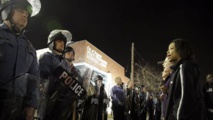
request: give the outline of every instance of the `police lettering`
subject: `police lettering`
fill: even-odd
[[[91,99],[91,104],[93,104],[97,105],[99,100],[97,100],[99,99],[94,97],[92,98]],[[104,100],[103,98],[103,104],[109,104],[109,98],[105,98]]]
[[[75,94],[79,97],[81,96],[84,91],[84,88],[75,80],[70,76],[67,74],[68,73],[64,71],[59,77],[60,81],[61,79],[65,85],[69,86],[69,88],[71,88]]]
[[[109,102],[109,99],[107,98],[105,99],[103,99],[103,103],[106,104],[110,103]]]
[[[96,104],[97,106],[98,102],[98,99],[96,98],[91,98],[91,104]]]

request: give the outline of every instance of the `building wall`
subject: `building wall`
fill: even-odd
[[[120,77],[121,77],[124,83],[127,83],[129,80],[130,79],[125,76],[125,71],[124,67],[119,64],[107,55],[104,53],[99,49],[86,40],[83,40],[76,42],[73,44],[70,45],[72,46],[75,51],[75,59],[74,63],[85,62],[107,73],[111,73],[112,77],[112,79],[111,83],[114,84],[115,84],[114,79],[119,76]]]

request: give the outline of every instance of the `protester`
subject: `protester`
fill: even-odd
[[[206,83],[204,86],[205,104],[206,102],[207,114],[208,120],[213,120],[213,74],[208,74],[206,77],[207,82]]]
[[[163,67],[162,78],[163,79],[162,84],[160,87],[161,91],[161,97],[160,95],[162,102],[162,115],[163,119],[165,118],[166,110],[167,101],[168,97],[168,92],[170,80],[170,78],[172,71],[170,68],[172,65],[172,64],[173,63],[169,62],[168,57],[166,57],[163,63]]]
[[[195,62],[195,55],[192,47],[188,41],[183,39],[176,39],[170,42],[167,53],[168,60],[174,64],[174,66],[172,66],[173,74],[172,72],[169,90],[167,108],[165,120],[206,120],[206,110],[203,98],[202,85],[202,81],[199,79],[200,75],[200,71],[198,66]]]

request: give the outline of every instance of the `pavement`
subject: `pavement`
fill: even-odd
[[[108,119],[106,120],[113,120],[113,116],[110,114],[108,114]]]
[[[113,117],[112,116],[108,116],[108,119],[106,120],[113,120]],[[147,120],[149,120],[148,116],[146,119]]]
[[[113,118],[108,118],[108,120],[113,120]]]

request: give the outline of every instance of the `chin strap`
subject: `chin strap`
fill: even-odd
[[[54,50],[62,54],[63,56],[64,51],[60,51],[55,48],[55,44],[53,47],[53,51]]]
[[[21,30],[19,30],[11,19],[9,20],[10,22],[12,31],[16,34],[21,34],[25,32],[25,28]]]
[[[65,59],[69,62],[72,62],[73,60],[74,59],[67,58]]]
[[[52,43],[53,41],[53,50],[54,50],[62,54],[63,57],[64,55],[64,54],[65,46],[63,51],[61,51],[57,50],[55,47],[55,41],[53,39]]]
[[[21,30],[17,29],[19,28],[15,26],[17,25],[15,25],[13,20],[12,19],[12,18],[9,19],[9,23],[10,21],[12,31],[16,34],[21,34],[26,32],[27,30],[28,25],[29,21],[29,17],[28,16],[27,22],[28,22],[26,26],[26,27]]]

